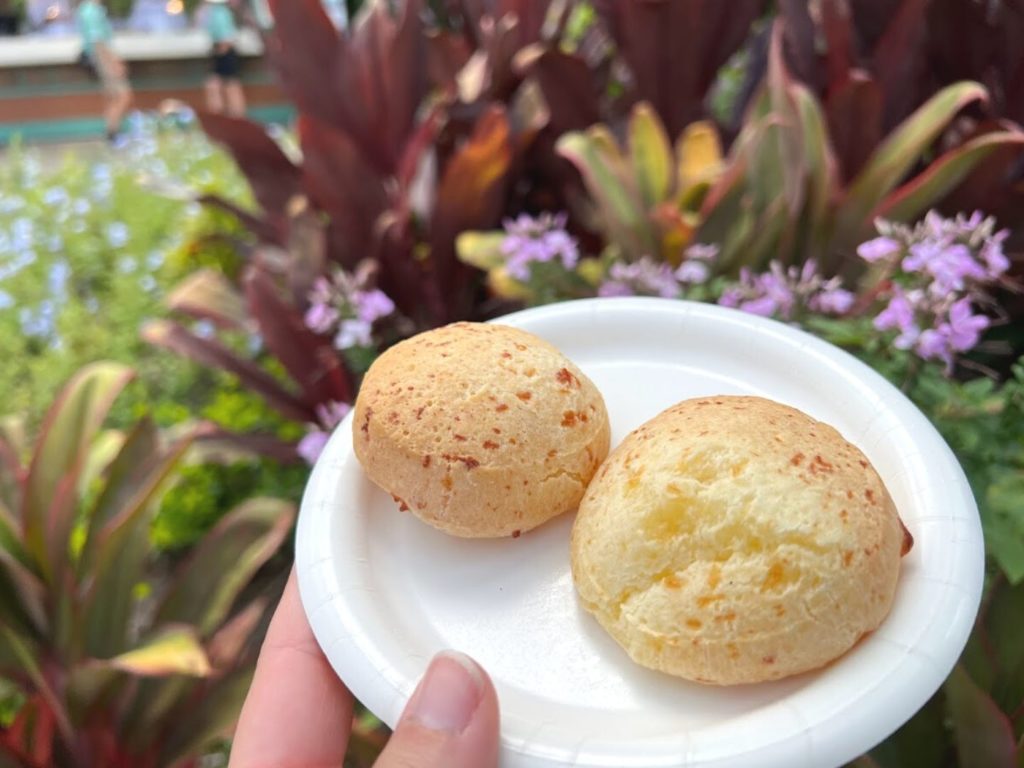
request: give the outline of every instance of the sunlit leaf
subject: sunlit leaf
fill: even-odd
[[[645,205],[648,209],[662,202],[667,198],[672,181],[673,163],[672,149],[664,127],[649,104],[641,103],[635,106],[631,112],[628,127],[628,150],[637,188]]]
[[[222,273],[211,269],[199,269],[191,274],[168,294],[165,303],[172,311],[182,312],[201,319],[207,319],[224,328],[231,329],[245,329],[247,317],[241,296]]]
[[[678,184],[679,193],[684,194],[687,190],[695,185],[706,182],[712,182],[722,170],[723,162],[722,146],[717,131],[712,123],[705,121],[699,121],[688,125],[676,143],[676,149]]]
[[[844,204],[839,224],[841,230],[852,233],[848,237],[856,237],[870,220],[871,214],[885,197],[895,188],[961,109],[972,102],[985,99],[988,93],[981,85],[971,82],[961,82],[947,87],[931,98],[895,129],[876,150],[851,186]]]
[[[118,655],[112,658],[98,662],[127,673],[142,676],[186,675],[196,677],[204,677],[210,674],[211,668],[208,658],[193,628],[184,626],[172,626],[166,628],[133,650]]]
[[[982,161],[996,151],[1008,146],[1024,144],[1024,131],[1001,131],[980,136],[944,154],[930,164],[922,173],[900,188],[882,202],[872,215],[872,219],[880,217],[897,221],[912,221],[924,213],[958,184]]]
[[[502,232],[480,232],[472,231],[460,234],[456,241],[456,249],[459,259],[476,268],[486,271],[496,268],[505,263],[505,257],[501,251],[501,245],[506,235]]]
[[[557,144],[558,151],[575,165],[581,174],[589,192],[599,208],[600,222],[605,229],[609,240],[623,247],[634,258],[656,252],[658,244],[638,195],[628,178],[626,164],[613,140],[605,129],[593,128],[585,133],[572,132],[561,137]]]

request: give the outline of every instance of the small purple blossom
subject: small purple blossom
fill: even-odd
[[[942,361],[951,371],[956,353],[967,352],[978,344],[982,333],[992,322],[988,316],[974,313],[975,303],[985,301],[992,286],[1002,280],[1010,264],[1002,248],[1009,232],[995,230],[995,220],[979,212],[947,218],[931,210],[921,223],[913,228],[880,220],[877,225],[882,236],[862,245],[858,252],[877,253],[881,261],[888,262],[879,299],[888,302],[875,318],[874,325],[878,331],[898,331],[892,343],[898,349],[911,350],[922,359]],[[877,248],[877,243],[883,240],[900,246],[895,250]]]
[[[600,285],[597,292],[599,297],[609,298],[635,296],[636,295],[632,288],[623,282],[615,281],[606,281]]]
[[[988,328],[991,322],[987,316],[972,314],[971,299],[966,297],[956,302],[950,307],[948,323],[939,328],[947,335],[950,345],[954,350],[962,352],[972,349],[980,339],[981,332]]]
[[[350,411],[351,407],[347,402],[330,401],[316,406],[317,421],[300,441],[296,447],[296,451],[309,465],[313,465],[319,457],[327,443],[331,433]]]
[[[658,262],[647,255],[631,263],[614,263],[609,270],[608,278],[598,291],[599,296],[622,296],[635,295],[658,296],[664,298],[677,298],[680,294],[681,290],[671,266],[663,262]]]
[[[395,312],[394,302],[382,291],[366,286],[372,280],[373,268],[368,262],[359,266],[353,274],[338,269],[330,276],[320,276],[314,282],[308,296],[310,304],[304,316],[304,324],[316,333],[324,335],[333,334],[335,348],[342,350],[357,346],[373,346],[372,331],[375,322]]]
[[[902,247],[898,242],[888,237],[882,236],[861,244],[857,250],[858,255],[864,260],[871,263],[888,259],[900,252]]]
[[[914,324],[915,313],[914,307],[909,298],[900,288],[895,287],[891,298],[885,309],[877,315],[874,321],[874,327],[878,330],[883,331],[898,329],[903,333]]]
[[[340,316],[337,310],[328,304],[324,303],[315,303],[310,305],[304,317],[305,324],[308,328],[316,333],[323,334],[328,333],[336,324]]]
[[[325,404],[323,403],[317,405],[315,411],[320,425],[329,430],[333,429],[347,416],[351,409],[351,405],[347,403],[332,400]]]
[[[845,314],[851,310],[855,301],[854,293],[841,288],[832,288],[820,291],[808,301],[808,306],[813,310],[824,314],[841,315]]]
[[[933,329],[928,329],[921,333],[915,346],[915,351],[922,359],[929,360],[938,359],[943,361],[948,366],[952,364],[952,352],[949,342],[948,337],[939,330]]]
[[[735,308],[753,314],[790,320],[801,310],[805,309],[828,314],[842,314],[850,310],[854,302],[854,295],[842,288],[840,279],[836,277],[826,280],[818,274],[816,262],[809,260],[799,268],[795,267],[784,268],[779,262],[772,261],[767,272],[755,274],[746,268],[741,269],[738,283],[726,289],[719,298],[719,305]]]
[[[719,246],[715,244],[696,243],[687,247],[684,252],[685,259],[709,262],[715,260],[719,253]]]
[[[701,284],[705,283],[710,275],[710,268],[707,263],[695,257],[683,262],[674,274],[676,278],[680,283],[689,284]]]
[[[390,315],[395,309],[394,303],[388,296],[378,289],[368,291],[359,291],[352,297],[358,319],[371,324],[377,320]]]
[[[358,346],[372,346],[372,324],[359,319],[346,319],[341,322],[334,340],[334,346],[340,350],[348,349]]]
[[[578,243],[565,229],[568,214],[563,213],[555,215],[545,213],[535,218],[523,213],[517,219],[504,221],[505,236],[499,248],[507,260],[505,265],[510,276],[523,282],[530,278],[530,265],[534,263],[545,263],[557,260],[565,270],[574,269],[579,261]]]
[[[314,465],[328,442],[329,434],[323,430],[317,429],[313,429],[308,432],[299,442],[296,447],[296,451],[302,459],[306,461],[310,466]]]
[[[986,279],[986,271],[974,258],[969,249],[961,244],[954,244],[942,250],[930,261],[925,265],[925,269],[933,276],[934,281],[930,289],[939,295],[948,295],[951,291],[963,291],[969,280],[980,281]]]

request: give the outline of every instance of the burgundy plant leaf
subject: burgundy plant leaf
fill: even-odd
[[[386,132],[392,169],[396,169],[402,156],[403,149],[416,124],[416,115],[429,88],[426,38],[423,27],[420,0],[407,0],[402,5],[402,14],[397,23],[381,12],[370,21],[380,20],[381,25],[387,18],[388,26],[378,35],[379,55],[377,64],[383,77],[383,88],[387,98],[380,126]]]
[[[464,304],[472,271],[456,258],[455,239],[464,230],[494,228],[499,222],[504,206],[507,178],[512,159],[510,128],[504,109],[496,104],[481,116],[470,139],[461,147],[445,168],[439,187],[437,205],[431,231],[431,267],[449,315],[455,318],[468,310]]]
[[[278,223],[259,217],[245,210],[236,204],[216,195],[204,194],[197,198],[198,203],[220,209],[234,216],[260,239],[264,241],[280,245],[284,243],[283,226],[278,219]]]
[[[282,298],[278,288],[264,269],[254,265],[245,272],[243,283],[250,314],[256,321],[265,344],[269,350],[301,388],[305,405],[312,412],[317,405],[332,401],[351,403],[354,395],[353,383],[338,354],[329,341],[307,328],[300,312]]]
[[[403,149],[403,153],[398,167],[397,178],[399,189],[406,192],[413,182],[425,154],[432,149],[440,131],[443,119],[443,110],[441,105],[436,105],[418,125]]]
[[[895,13],[902,0],[854,0],[850,6],[857,41],[861,47],[857,49],[861,55],[866,56],[873,50],[887,29],[890,20]]]
[[[786,61],[793,76],[799,80],[808,84],[816,91],[820,89],[822,80],[818,64],[818,57],[816,49],[816,39],[817,31],[806,0],[778,0],[779,19],[783,24]]]
[[[517,21],[515,36],[515,46],[517,50],[541,39],[541,35],[552,4],[552,0],[497,0],[495,17],[514,16]]]
[[[396,218],[386,228],[379,243],[375,256],[381,267],[378,278],[379,288],[392,298],[401,313],[415,321],[418,326],[430,327],[446,323],[449,312],[432,269],[433,258],[421,260],[413,257],[417,244],[408,219],[400,220]]]
[[[608,27],[632,73],[636,96],[653,104],[671,136],[678,135],[687,125],[703,116],[705,97],[720,68],[748,36],[751,24],[761,13],[766,4],[761,0],[734,0],[730,2],[715,0],[637,0],[633,2],[614,2],[607,0],[599,5]]]
[[[457,74],[466,64],[473,52],[468,43],[466,37],[445,31],[433,30],[427,34],[426,45],[427,65],[430,83],[446,92],[454,89]]]
[[[392,173],[427,87],[427,60],[419,0],[404,2],[399,19],[392,18],[385,2],[376,4],[348,36],[338,37],[317,0],[272,0],[271,5],[277,25],[270,52],[287,90],[303,112],[348,135],[378,173]]]
[[[198,115],[203,128],[210,138],[226,147],[246,177],[261,208],[270,216],[282,216],[293,196],[301,193],[300,172],[268,134],[263,126],[252,121],[199,111]]]
[[[821,9],[821,26],[826,45],[825,57],[826,67],[827,94],[831,94],[845,85],[851,75],[851,71],[856,65],[852,26],[849,6],[847,0],[822,0]]]
[[[197,439],[196,444],[204,452],[216,452],[219,446],[253,453],[283,464],[297,464],[300,460],[293,443],[281,439],[271,434],[253,432],[242,434],[216,427],[205,430]]]
[[[170,321],[154,321],[143,327],[142,336],[147,342],[167,349],[203,365],[229,372],[237,376],[243,384],[263,397],[269,405],[287,418],[302,422],[315,421],[314,409],[290,392],[276,379],[256,364],[240,357],[218,340],[198,337],[180,324]]]
[[[600,105],[597,90],[600,86],[588,65],[580,56],[566,53],[556,49],[538,47],[523,52],[516,62],[523,72],[536,78],[549,110],[551,129],[558,135],[574,130],[582,130],[601,121]]]
[[[981,210],[996,217],[1002,226],[1008,226],[1016,230],[1024,220],[1024,187],[1017,182],[1014,173],[1024,156],[1024,149],[1018,145],[1007,144],[994,150],[991,155],[980,162],[971,172],[940,204],[940,209],[952,216],[955,212]],[[1009,121],[993,121],[980,122],[971,132],[962,138],[963,144],[983,134],[999,131],[1012,130],[1016,125]]]
[[[306,187],[314,203],[329,214],[336,234],[344,239],[345,251],[339,260],[349,268],[366,255],[374,240],[377,220],[387,206],[387,197],[382,179],[364,160],[358,148],[347,135],[311,117],[301,116],[298,122],[298,131],[304,155],[303,176]]]
[[[927,75],[926,60],[922,54],[927,28],[925,13],[931,0],[903,0],[875,48],[872,55],[872,71],[875,78],[884,88],[884,105],[883,124],[886,129],[893,127],[906,117],[920,104],[924,94],[921,80]]]
[[[846,82],[831,93],[825,105],[829,133],[841,173],[841,179],[845,183],[854,178],[861,169],[882,137],[882,91],[876,82],[862,70],[853,70]]]
[[[966,79],[984,82],[1000,53],[1000,23],[993,23],[988,16],[1002,4],[966,2],[959,0],[932,0],[927,14],[929,61],[931,73],[941,84]]]
[[[339,36],[319,0],[268,0],[275,24],[273,34],[269,35],[267,53],[278,74],[285,91],[301,111],[309,114],[332,126],[343,128],[349,123],[345,100],[354,97],[344,89],[344,83],[336,76],[339,69]]]

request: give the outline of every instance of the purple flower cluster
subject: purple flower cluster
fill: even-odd
[[[666,298],[679,298],[688,286],[704,284],[710,276],[711,264],[718,254],[717,245],[696,244],[687,248],[680,266],[674,270],[668,263],[658,261],[646,256],[632,263],[616,262],[610,267],[607,278],[598,289],[598,295],[604,297],[641,296],[656,296]]]
[[[755,274],[745,268],[741,269],[739,282],[725,290],[719,299],[720,305],[767,317],[778,317],[785,320],[792,320],[798,313],[806,310],[829,315],[843,315],[853,307],[855,297],[851,292],[843,288],[838,277],[826,279],[818,273],[816,261],[808,260],[800,269],[794,266],[787,268],[772,260],[766,273]]]
[[[375,322],[392,314],[396,310],[393,301],[380,290],[366,287],[370,277],[368,269],[361,269],[352,275],[338,270],[330,278],[321,276],[315,282],[309,296],[310,305],[305,315],[305,325],[318,334],[334,334],[334,346],[340,350],[360,346],[364,347],[373,345],[372,333]]]
[[[523,213],[516,220],[506,219],[503,224],[506,233],[501,244],[501,252],[506,258],[506,268],[510,276],[521,281],[527,281],[530,277],[530,264],[559,261],[566,270],[574,270],[579,260],[578,242],[566,231],[567,213],[554,214],[544,213],[535,218]]]
[[[297,453],[310,465],[314,464],[326,445],[332,431],[345,417],[352,408],[349,404],[335,401],[331,401],[326,404],[321,404],[316,407],[317,422],[300,441],[296,448]]]
[[[951,370],[956,354],[970,351],[979,342],[982,332],[992,324],[990,317],[975,312],[975,307],[988,302],[988,290],[1002,280],[1010,265],[1002,246],[1009,232],[995,230],[995,221],[977,212],[968,217],[961,214],[950,220],[930,211],[920,224],[912,228],[884,221],[877,222],[880,236],[858,247],[858,256],[882,269],[882,285],[887,288],[879,294],[885,306],[874,318],[874,327],[881,332],[897,332],[893,345],[900,349],[911,350],[924,360],[940,360]]]

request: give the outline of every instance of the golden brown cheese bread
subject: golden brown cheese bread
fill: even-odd
[[[527,332],[501,325],[457,323],[404,340],[379,356],[366,375],[355,406],[353,429],[355,453],[372,481],[393,495],[401,507],[443,531],[462,537],[516,536],[576,507],[595,472],[608,453],[610,429],[603,398],[586,376],[555,347]]]
[[[912,543],[879,476],[863,454],[832,428],[794,409],[761,398],[720,396],[679,402],[629,435],[603,465],[581,504],[572,534],[572,572],[582,603],[639,664],[702,683],[733,684],[770,680],[818,668],[842,655],[884,620],[893,600],[902,556]]]

